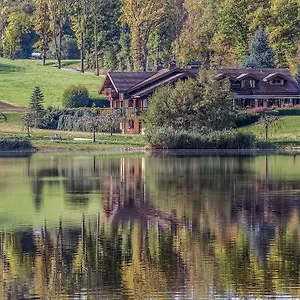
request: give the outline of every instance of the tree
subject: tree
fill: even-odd
[[[75,33],[75,35],[77,39],[77,43],[80,50],[80,57],[81,65],[80,70],[83,74],[84,72],[84,65],[86,46],[86,38],[87,32],[88,20],[90,13],[90,6],[89,8],[90,2],[89,4],[87,0],[77,0],[72,3],[74,10],[73,14],[71,18],[72,22],[72,28]],[[93,7],[96,8],[96,6]]]
[[[50,13],[48,5],[48,0],[35,0],[35,7],[36,9],[33,16],[33,21],[35,32],[40,36],[40,40],[36,43],[37,49],[41,50],[42,54],[42,58],[43,66],[45,66],[46,54],[46,52],[48,49],[49,42],[51,41],[51,36],[52,34],[50,24]]]
[[[209,65],[213,52],[212,43],[217,27],[217,16],[216,1],[194,0],[186,0],[184,3],[184,8],[187,15],[178,39],[174,42],[174,52],[176,56],[181,63],[186,63],[192,60],[201,60],[204,64]]]
[[[11,58],[14,59],[18,50],[19,50],[20,46],[20,41],[21,35],[29,32],[30,24],[30,20],[27,14],[19,12],[14,12],[9,15],[8,20],[8,26],[5,28],[4,33],[4,50],[7,55]]]
[[[161,127],[192,131],[199,131],[208,132],[218,130],[230,129],[233,125],[234,115],[232,104],[233,95],[230,91],[229,82],[226,80],[217,80],[213,72],[205,71],[201,71],[197,80],[190,79],[184,82],[178,82],[175,87],[171,85],[158,89],[156,93],[150,98],[147,113],[145,119],[145,130]]]
[[[34,126],[35,126],[35,118],[33,114],[34,113],[28,112],[26,113],[25,113],[23,118],[24,124],[25,129],[27,133],[27,137],[30,138],[30,128]]]
[[[297,51],[297,46],[299,45],[300,29],[299,25],[300,19],[299,11],[300,9],[300,4],[298,0],[276,0],[272,1],[269,9],[270,15],[267,26],[267,31],[268,31],[271,44],[276,53],[276,64],[281,67],[288,67],[294,63],[295,56]]]
[[[65,108],[71,108],[86,107],[89,103],[89,95],[88,91],[86,87],[82,85],[72,85],[64,91],[63,98],[63,104]]]
[[[249,12],[249,0],[225,0],[220,2],[218,8],[218,17],[217,24],[218,22],[217,33],[219,37],[226,38],[229,43],[233,45],[236,54],[240,61],[242,61],[247,53],[248,47],[249,26],[247,17]]]
[[[144,0],[122,0],[123,4],[121,11],[121,15],[120,20],[123,25],[128,25],[130,29],[131,33],[131,37],[132,53],[134,68],[136,70],[141,70],[146,71],[147,67],[147,62],[149,51],[147,44],[149,40],[150,35],[153,31],[156,28],[165,21],[165,16],[166,10],[168,6],[168,1]]]
[[[32,95],[31,94],[29,105],[31,115],[32,114],[34,121],[34,126],[37,127],[38,127],[39,122],[45,111],[43,106],[44,96],[42,92],[39,87],[35,87],[33,90]]]
[[[50,13],[51,23],[51,30],[53,35],[54,45],[55,43],[56,56],[58,63],[58,69],[61,69],[62,49],[62,40],[64,32],[63,31],[63,26],[64,26],[66,22],[67,6],[67,0],[48,0],[48,5]]]
[[[280,122],[280,116],[276,115],[277,114],[267,113],[265,112],[263,116],[259,119],[258,123],[262,125],[264,129],[265,139],[268,140],[269,132],[271,129],[275,129],[280,126],[279,120]]]
[[[252,67],[269,68],[273,68],[275,67],[274,58],[274,52],[270,46],[269,45],[268,40],[268,36],[262,27],[260,27],[255,33],[254,38],[250,46],[250,55],[246,58],[245,63],[244,63],[246,67]]]

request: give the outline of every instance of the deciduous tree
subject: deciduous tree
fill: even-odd
[[[45,67],[46,53],[48,49],[49,42],[51,41],[51,35],[52,35],[50,23],[50,13],[48,5],[48,0],[35,0],[35,6],[36,10],[35,11],[32,19],[34,26],[35,32],[40,36],[40,40],[36,43],[37,49],[39,49],[42,53],[42,62]]]
[[[149,51],[147,44],[149,40],[150,35],[153,31],[157,27],[164,22],[165,18],[166,9],[168,5],[168,1],[144,0],[122,0],[123,4],[121,11],[121,15],[120,20],[123,25],[128,25],[131,31],[131,42],[133,61],[135,70],[142,70],[146,71],[147,67],[147,62]]]
[[[8,26],[5,28],[4,33],[4,49],[7,54],[10,58],[14,59],[18,50],[20,49],[20,41],[21,35],[26,33],[29,32],[30,26],[30,20],[28,15],[24,13],[20,12],[14,12],[9,15],[8,20]]]

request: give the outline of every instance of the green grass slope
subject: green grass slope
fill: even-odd
[[[283,116],[280,120],[277,126],[270,129],[269,134],[269,140],[278,144],[278,146],[300,146],[300,116]],[[247,126],[239,128],[238,130],[244,132],[248,132],[252,133],[260,139],[264,140],[265,136],[264,129],[261,124],[254,124],[256,125]]]
[[[28,59],[18,60],[12,60],[0,58],[0,100],[23,106],[28,106],[30,96],[34,87],[39,85],[45,97],[44,102],[45,106],[62,107],[62,96],[65,89],[72,84],[81,84],[87,87],[92,98],[100,98],[98,91],[103,81],[103,77],[98,77],[92,74],[83,74],[74,70],[58,70],[52,60],[44,67],[42,66],[40,60],[32,60]],[[65,67],[68,67],[70,61],[65,61]]]

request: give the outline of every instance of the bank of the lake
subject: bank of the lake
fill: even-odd
[[[34,149],[38,151],[92,151],[109,150],[143,151],[145,147],[149,149],[149,144],[143,135],[138,135],[106,134],[96,133],[96,143],[92,143],[92,133],[88,132],[74,132],[51,130],[32,129],[30,132],[30,140]],[[246,148],[263,149],[278,149],[286,151],[299,151],[300,143],[300,132],[298,128],[300,121],[300,116],[284,116],[282,119],[282,126],[275,131],[270,131],[270,139],[266,142],[263,135],[263,129],[261,125],[257,125],[245,126],[237,129],[238,132],[253,134],[257,139],[255,146]],[[18,112],[6,112],[7,122],[0,122],[0,139],[25,139],[27,135],[22,122],[22,113]],[[165,142],[161,148],[165,148],[168,146]],[[245,148],[243,147],[230,147],[233,148]],[[54,136],[59,136],[58,140]],[[212,146],[207,148],[217,148]]]

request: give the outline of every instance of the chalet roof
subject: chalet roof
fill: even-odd
[[[288,79],[284,74],[277,72],[273,73],[272,73],[268,75],[264,78],[262,79],[266,82],[278,77],[284,79],[284,80],[288,80]]]
[[[106,88],[110,87],[107,85],[113,84],[113,85],[117,92],[125,92],[132,87],[143,81],[154,74],[156,73],[154,72],[108,72],[105,80],[99,92],[103,92],[105,88]]]
[[[169,73],[171,73],[175,71],[176,69],[171,70],[167,69],[161,69],[161,70],[155,73],[141,82],[131,87],[128,91],[129,93],[142,87],[145,85],[150,83],[154,81],[159,79],[159,78],[163,77]]]
[[[143,88],[138,90],[138,91],[131,93],[130,94],[131,96],[136,98],[144,96],[149,94],[153,92],[159,87],[166,84],[176,82],[177,80],[185,78],[190,77],[187,72],[181,72],[179,73],[175,73],[170,77],[168,76],[167,78],[160,80],[153,84],[146,86]]]
[[[236,80],[242,80],[248,78],[252,78],[258,80],[259,80],[259,77],[257,75],[250,72],[248,73],[243,73],[236,77]]]
[[[266,77],[272,74],[279,74],[284,77],[288,80],[297,83],[297,82],[294,77],[289,70],[290,69],[282,68],[239,68],[231,69],[227,68],[223,68],[218,70],[218,74],[224,74],[224,76],[231,78],[236,78],[243,74],[250,74],[250,72],[252,76],[254,76],[260,80],[262,80]]]
[[[238,95],[274,95],[300,95],[300,87],[296,80],[289,70],[290,69],[259,68],[243,69],[219,69],[218,72],[220,78],[227,77],[233,82],[237,80],[241,80],[247,77],[253,77],[258,80],[256,88],[243,89],[232,86],[232,90]],[[283,85],[272,85],[267,82],[276,77],[281,77],[287,82]]]

